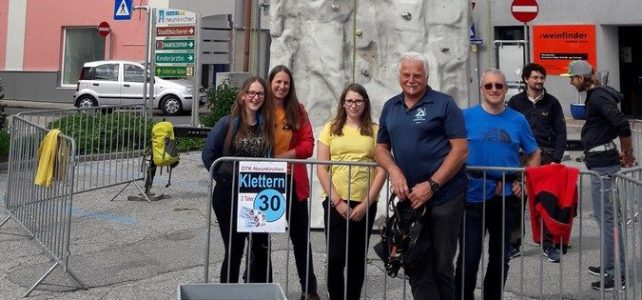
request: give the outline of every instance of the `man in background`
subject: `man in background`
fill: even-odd
[[[521,77],[526,87],[524,91],[512,97],[508,103],[509,107],[523,114],[527,120],[541,152],[541,164],[560,163],[565,152],[567,136],[565,119],[562,108],[557,98],[545,90],[544,85],[547,76],[545,68],[539,64],[531,63],[523,67]],[[517,203],[517,207],[514,207],[514,227],[511,237],[511,246],[510,257],[514,258],[522,255],[520,250],[523,234],[522,227],[524,210],[521,203]],[[551,233],[544,226],[543,237],[543,254],[551,262],[560,263],[560,251],[553,245]]]
[[[581,131],[581,139],[586,157],[585,164],[589,170],[597,172],[600,176],[591,176],[591,192],[594,215],[601,231],[601,242],[606,250],[601,253],[605,266],[588,266],[589,273],[600,276],[601,280],[590,284],[593,289],[600,290],[603,282],[603,290],[613,290],[616,285],[616,279],[623,288],[625,284],[624,271],[625,267],[621,228],[614,230],[614,223],[614,218],[621,218],[614,209],[612,195],[614,180],[613,175],[623,167],[630,167],[634,165],[635,159],[633,153],[630,124],[618,107],[618,103],[623,99],[623,95],[618,91],[608,86],[602,86],[597,79],[595,71],[588,62],[581,60],[575,60],[568,65],[568,73],[561,75],[570,77],[570,83],[580,92],[586,91],[585,105],[587,114],[585,123]],[[615,241],[617,237],[620,262],[615,262]],[[615,274],[615,263],[620,264],[621,274]],[[620,152],[613,140],[617,137],[620,142]],[[614,237],[615,230],[619,236]]]

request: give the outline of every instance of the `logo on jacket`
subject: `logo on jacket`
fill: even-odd
[[[426,120],[426,112],[424,107],[421,107],[416,110],[413,121],[415,123],[419,123]]]

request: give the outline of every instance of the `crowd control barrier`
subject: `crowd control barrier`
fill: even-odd
[[[482,226],[474,228],[463,227],[459,243],[470,243],[469,236],[474,231],[484,231],[487,235],[482,239],[480,263],[474,284],[474,298],[478,298],[489,289],[497,289],[503,299],[536,298],[541,299],[604,299],[608,298],[629,299],[640,299],[641,275],[638,268],[641,257],[640,243],[642,238],[637,218],[639,209],[637,202],[640,186],[639,171],[626,170],[615,175],[617,183],[611,188],[604,188],[599,173],[580,169],[575,185],[577,198],[569,241],[560,240],[555,247],[562,253],[559,262],[553,262],[543,255],[544,249],[543,244],[534,242],[531,223],[531,214],[524,189],[514,198],[504,196],[493,216],[486,215],[485,210],[481,217]],[[489,253],[487,225],[491,218],[504,219],[509,212],[514,212],[523,222],[516,221],[521,242],[521,255],[511,258],[500,252],[501,261],[507,260],[507,265],[500,264],[498,274],[500,278],[506,276],[506,281],[496,287],[484,285],[484,276],[488,270]],[[373,299],[413,299],[403,267],[396,278],[388,277],[383,264],[372,248],[381,239],[377,232],[371,234],[365,262],[365,279],[360,298]],[[301,289],[293,257],[292,245],[288,235],[290,229],[289,224],[286,233],[273,233],[269,235],[268,251],[271,255],[272,264],[266,268],[273,274],[272,282],[281,284],[287,297],[299,297]],[[603,233],[610,230],[614,232],[616,243],[620,241],[617,232],[621,233],[621,242],[624,247],[621,258],[618,253],[614,259],[624,259],[624,268],[617,267],[614,271],[614,278],[620,278],[613,289],[604,288],[606,282],[602,277],[589,274],[588,267],[604,265],[602,253],[607,242]],[[318,291],[322,299],[327,299],[327,283],[328,257],[327,238],[333,238],[330,232],[326,237],[308,229],[308,252],[313,252],[313,266],[317,275]],[[332,161],[236,158],[225,157],[216,161],[210,170],[210,175],[214,175],[215,166],[225,162],[252,161],[286,162],[290,164],[305,164],[313,191],[318,189],[315,172],[319,165],[343,165],[349,168],[376,166],[368,163],[351,163]],[[591,178],[598,182],[599,200],[604,202],[605,195],[610,193],[617,211],[613,228],[601,228],[595,220],[596,216],[593,211],[591,188]],[[469,166],[466,173],[479,179],[515,181],[521,186],[525,185],[524,168],[479,167]],[[204,259],[204,282],[220,281],[220,276],[209,272],[212,256],[220,260],[224,253],[210,253],[210,225],[208,228]],[[252,260],[252,245],[256,238],[248,234],[238,280],[242,282],[252,274],[244,274]],[[384,185],[380,197],[378,214],[383,214],[383,219],[377,224],[384,224],[391,214],[385,207],[385,201],[389,196],[389,186]],[[511,233],[510,226],[502,221],[500,225],[501,247],[506,249],[509,245],[506,239]],[[208,202],[208,224],[212,224],[211,198],[217,181],[212,179]],[[313,207],[321,207],[319,196],[313,194],[307,204],[309,214]],[[344,285],[344,296],[353,284],[345,280]],[[454,286],[462,291],[466,283],[464,279]],[[453,262],[454,266],[460,254],[465,257],[460,247]],[[237,213],[232,209],[229,216],[232,221]],[[539,221],[540,233],[544,228],[544,222]],[[234,190],[238,188],[237,179],[233,179]],[[310,282],[300,282],[304,289]],[[226,272],[229,279],[231,268],[227,268]],[[591,288],[595,281],[600,288]],[[227,234],[234,232],[231,227]],[[347,264],[350,258],[344,257]]]
[[[11,140],[8,167],[8,184],[5,202],[5,209],[8,216],[0,225],[12,219],[31,235],[53,260],[53,265],[34,283],[25,296],[29,295],[58,265],[84,288],[83,283],[69,270],[71,219],[74,194],[124,184],[134,183],[142,191],[136,182],[144,177],[142,160],[147,141],[146,131],[147,123],[144,106],[140,105],[129,105],[104,108],[82,108],[69,110],[39,111],[20,114],[13,117],[11,129]],[[44,165],[48,156],[53,173],[50,185],[34,185],[40,163]],[[56,146],[50,148],[49,157],[44,150],[39,159],[39,150],[44,139],[51,129],[60,129],[61,133],[55,139]],[[87,138],[79,140],[70,137],[80,133]]]

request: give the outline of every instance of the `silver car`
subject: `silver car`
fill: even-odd
[[[86,107],[104,105],[122,105],[142,103],[143,95],[144,67],[139,63],[128,61],[112,61],[98,61],[85,63],[81,72],[73,98],[75,107]],[[160,109],[165,115],[176,115],[192,110],[193,92],[193,82],[183,79],[173,79],[154,77],[154,108]],[[199,90],[198,103],[203,104],[206,99],[206,94]]]

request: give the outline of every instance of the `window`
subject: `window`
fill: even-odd
[[[125,64],[124,67],[125,68],[124,73],[124,81],[127,82],[143,82],[144,80],[144,75],[143,77],[144,72],[143,68],[142,68],[138,66],[129,64]]]
[[[105,39],[98,34],[97,28],[64,28],[63,55],[61,81],[61,85],[75,85],[78,79],[84,63],[92,61],[104,60]]]
[[[118,75],[119,69],[118,71],[119,65],[117,64],[104,64],[106,65],[101,65],[96,67],[95,70],[95,75],[94,80],[98,80],[118,81]]]

